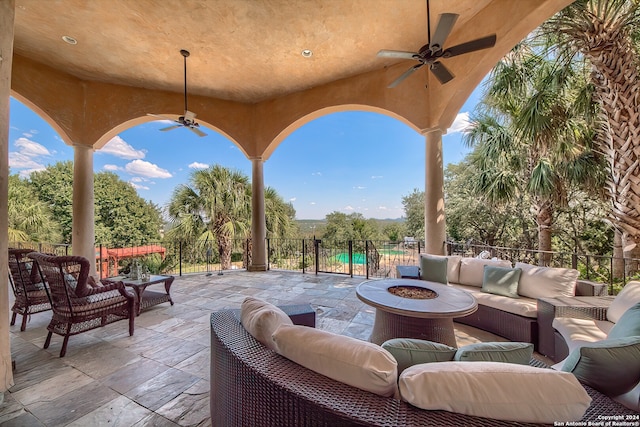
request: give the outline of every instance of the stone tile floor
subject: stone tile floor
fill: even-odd
[[[252,273],[241,270],[209,275],[202,274],[177,277],[171,289],[174,305],[162,304],[144,311],[136,319],[134,336],[128,336],[126,320],[69,338],[66,357],[58,358],[63,338],[54,334],[49,350],[43,349],[50,313],[45,312],[32,315],[24,332],[19,331],[21,316],[11,328],[11,352],[16,364],[13,387],[6,393],[0,408],[0,426],[9,426],[209,426],[209,316],[212,311],[229,308],[238,308],[245,297],[251,295],[278,304],[294,304],[309,303],[316,309],[318,328],[366,340],[370,333],[374,318],[374,309],[362,303],[355,295],[355,288],[365,278],[326,274],[320,275],[275,271]],[[458,346],[481,341],[505,341],[500,337],[465,325],[455,324]]]

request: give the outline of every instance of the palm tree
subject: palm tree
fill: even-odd
[[[193,172],[188,183],[175,189],[168,207],[169,215],[172,220],[173,226],[169,233],[170,237],[200,242],[203,246],[212,241],[216,242],[220,256],[222,269],[229,269],[231,265],[231,255],[235,239],[246,239],[250,238],[251,222],[251,187],[248,177],[237,171],[215,165],[210,168]],[[295,211],[292,206],[284,201],[272,187],[265,187],[265,210],[267,237],[285,237],[291,235],[294,226]],[[251,245],[247,250],[251,257]],[[248,258],[245,263],[251,263]]]
[[[8,205],[8,241],[13,242],[42,241],[50,241],[55,242],[61,239],[59,228],[46,204],[38,200],[35,191],[24,181],[17,175],[9,175],[9,182]]]
[[[250,228],[250,204],[249,181],[247,177],[238,171],[228,169],[219,165],[215,165],[210,168],[193,172],[188,184],[181,185],[175,189],[169,204],[169,215],[174,226],[170,231],[171,236],[186,239],[195,239],[203,244],[209,241],[216,241],[220,257],[222,269],[229,269],[231,265],[231,255],[234,239],[248,237]]]
[[[633,247],[640,243],[640,213],[637,208],[640,202],[640,89],[638,53],[633,38],[640,22],[640,3],[634,0],[577,0],[543,25],[543,34],[559,52],[561,58],[571,60],[578,54],[586,58],[591,67],[590,79],[595,89],[595,97],[600,107],[600,122],[596,134],[597,145],[606,158],[608,167],[606,187],[611,207],[609,218],[618,232],[616,238],[619,246],[614,245],[614,257],[622,259],[622,246]]]
[[[591,105],[583,99],[588,95],[580,73],[571,67],[557,67],[555,62],[538,54],[525,41],[512,50],[492,71],[486,93],[480,106],[480,111],[465,138],[467,144],[475,147],[469,159],[478,171],[473,181],[476,192],[495,205],[519,198],[528,199],[538,228],[538,250],[551,252],[552,232],[556,208],[566,203],[567,187],[573,183],[587,184],[596,180],[599,160],[589,148],[592,136],[587,123],[582,118],[586,117],[584,109]],[[542,255],[540,261],[544,264],[548,263],[548,256]]]

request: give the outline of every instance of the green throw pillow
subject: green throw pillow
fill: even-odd
[[[408,367],[418,364],[435,362],[452,361],[457,349],[444,344],[424,340],[407,338],[395,338],[387,341],[382,344],[382,348],[386,349],[396,360],[398,364],[398,374]]]
[[[637,303],[624,312],[618,321],[609,332],[607,339],[608,338],[621,338],[635,336],[640,336],[640,303]]]
[[[448,284],[447,276],[448,270],[447,257],[437,257],[426,255],[420,255],[420,276],[422,280],[440,283],[444,284]]]
[[[484,270],[483,281],[481,291],[483,292],[514,298],[519,298],[517,291],[520,277],[522,269],[518,268],[511,268],[485,265]]]
[[[487,361],[509,363],[528,365],[532,357],[533,351],[533,344],[528,343],[510,342],[489,342],[485,343],[479,343],[467,345],[459,348],[454,357],[454,361]]]
[[[571,372],[582,382],[609,396],[617,396],[628,392],[634,388],[640,380],[640,336],[622,338],[608,339],[584,345],[572,351],[563,364],[562,371]]]

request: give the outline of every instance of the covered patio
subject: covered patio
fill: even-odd
[[[66,357],[58,358],[62,338],[56,335],[47,351],[42,348],[46,336],[50,313],[39,313],[32,316],[25,332],[20,332],[18,324],[10,328],[12,352],[16,362],[15,385],[5,396],[5,403],[0,414],[0,424],[4,426],[107,426],[204,426],[211,425],[209,415],[209,369],[210,313],[217,310],[239,307],[245,296],[251,295],[279,304],[310,304],[317,312],[317,328],[366,340],[371,332],[375,311],[356,297],[355,288],[364,279],[338,275],[316,275],[277,271],[261,272],[234,271],[223,275],[209,275],[202,274],[177,277],[171,291],[176,305],[163,304],[150,308],[137,317],[134,337],[128,335],[126,322],[118,322],[71,338]],[[458,346],[477,342],[502,341],[506,339],[472,327],[455,323]],[[536,358],[547,363],[552,363],[537,353]]]
[[[415,51],[427,43],[427,12],[424,0],[383,0],[331,1],[241,1],[98,1],[66,0],[46,2],[35,0],[7,0],[0,4],[0,201],[8,198],[9,99],[12,95],[42,116],[74,150],[73,255],[82,255],[94,262],[93,153],[124,129],[155,119],[148,112],[176,118],[184,114],[183,71],[180,49],[189,49],[189,110],[197,113],[197,122],[233,140],[252,163],[252,224],[253,256],[249,271],[266,271],[263,165],[282,141],[295,129],[319,116],[335,111],[360,110],[379,112],[397,118],[425,136],[425,235],[427,253],[443,254],[445,241],[442,148],[442,136],[471,92],[504,54],[547,18],[571,2],[567,0],[496,0],[430,1],[431,26],[442,12],[459,15],[446,44],[454,45],[495,33],[497,40],[495,47],[446,60],[446,66],[456,78],[443,85],[426,69],[418,71],[393,90],[386,87],[415,63],[404,59],[376,57],[380,49]],[[11,348],[34,345],[24,338],[38,329],[31,326],[11,342],[8,323],[0,323],[0,392],[12,387]],[[7,205],[0,203],[0,313],[8,318],[10,305],[7,266]],[[233,285],[242,287],[254,279],[248,273]],[[228,287],[219,301],[238,294]],[[41,382],[43,373],[36,370],[32,381]],[[294,292],[294,287],[279,290],[285,294]],[[346,322],[338,311],[335,322]],[[204,287],[193,292],[208,292]]]

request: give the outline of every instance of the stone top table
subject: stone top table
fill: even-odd
[[[438,283],[411,279],[384,279],[366,281],[357,286],[356,294],[360,300],[376,309],[376,315],[373,329],[370,339],[372,343],[381,344],[390,338],[415,338],[438,342],[457,347],[452,319],[470,314],[477,310],[477,302],[471,294],[462,290]],[[431,298],[422,299],[402,297],[392,293],[390,289],[400,287],[419,293],[421,288],[434,292]]]

